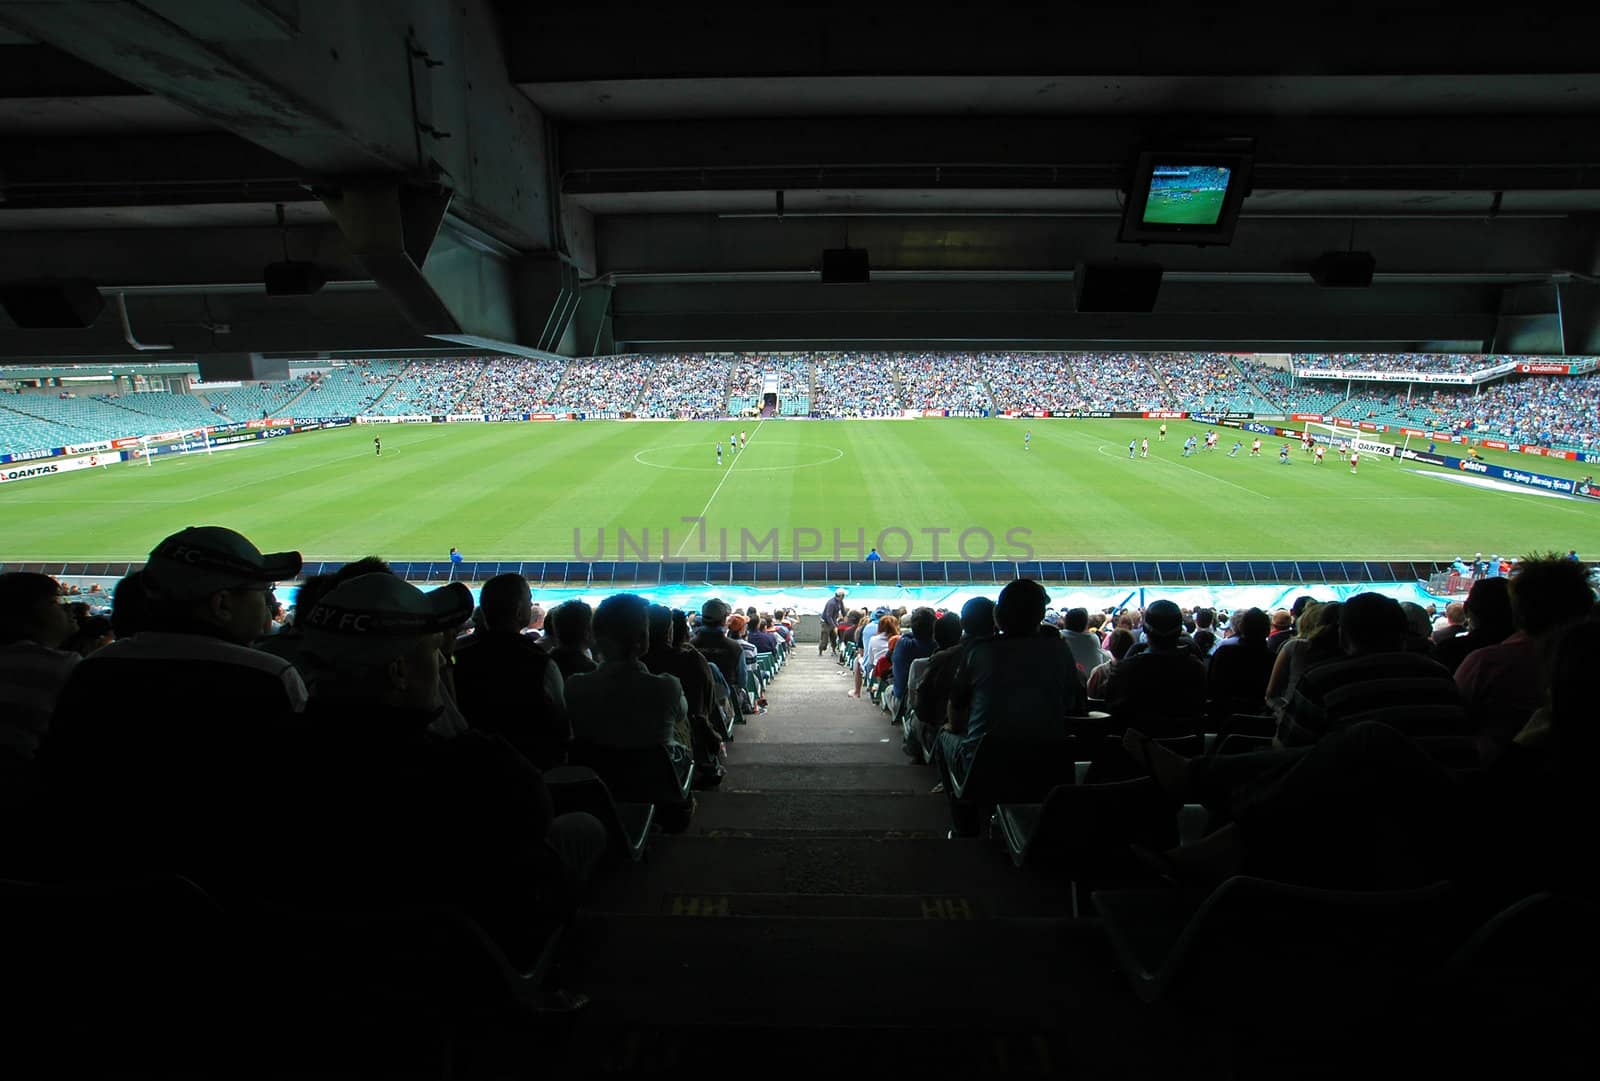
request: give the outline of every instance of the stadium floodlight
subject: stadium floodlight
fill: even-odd
[[[1240,138],[1209,141],[1176,140],[1172,143],[1143,150],[1136,159],[1128,185],[1119,239],[1124,242],[1199,245],[1223,245],[1230,244],[1244,198],[1250,192],[1254,139]]]

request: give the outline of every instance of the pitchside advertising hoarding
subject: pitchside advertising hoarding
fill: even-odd
[[[1591,483],[1510,468],[1479,461],[1405,449],[1398,455],[1406,461],[1415,461],[1459,471],[1463,473],[1521,485],[1540,490],[1591,499],[1600,500],[1600,489]]]
[[[0,468],[0,484],[55,475],[81,470],[104,467],[122,460],[121,452],[110,451],[83,456],[51,459],[30,464],[9,464]]]

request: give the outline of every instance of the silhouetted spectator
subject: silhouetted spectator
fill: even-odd
[[[563,677],[554,658],[522,633],[531,618],[531,593],[527,581],[516,573],[489,578],[479,594],[484,629],[456,651],[453,668],[457,702],[469,726],[502,737],[543,771],[563,762],[571,733],[565,701]]]
[[[211,871],[245,855],[243,839],[281,802],[283,790],[263,752],[283,739],[289,720],[305,705],[305,686],[291,663],[247,645],[267,629],[273,583],[295,577],[302,562],[298,552],[263,553],[233,529],[194,526],[166,538],[151,553],[143,574],[148,606],[146,628],[83,659],[64,688],[40,760],[72,834],[62,853],[68,858],[103,860],[155,870]]]
[[[472,915],[519,964],[532,960],[551,928],[572,910],[606,846],[605,828],[589,814],[554,815],[540,772],[503,739],[474,729],[443,739],[428,729],[443,705],[439,645],[472,613],[472,593],[458,582],[426,593],[390,574],[374,573],[341,583],[304,616],[308,655],[318,667],[301,742],[283,764],[285,789],[295,793],[291,822],[274,837],[276,856],[268,870],[269,888],[314,887],[318,905],[392,908],[421,904],[458,905]]]
[[[567,681],[566,692],[575,740],[604,747],[633,748],[656,746],[687,746],[678,740],[682,729],[687,727],[687,705],[682,687],[675,676],[651,673],[641,660],[649,647],[648,602],[636,594],[622,593],[605,598],[595,613],[594,634],[602,661],[594,672],[573,674]]]
[[[1265,709],[1265,691],[1275,660],[1265,646],[1270,618],[1257,607],[1234,614],[1231,625],[1236,632],[1235,636],[1220,643],[1210,657],[1207,675],[1207,693],[1218,718],[1234,713],[1258,714]]]
[[[1117,725],[1137,727],[1155,737],[1181,736],[1198,730],[1206,699],[1206,668],[1191,649],[1192,642],[1184,636],[1181,609],[1170,600],[1156,600],[1146,610],[1143,618],[1148,647],[1142,652],[1126,656],[1112,671],[1104,689],[1107,705]]]
[[[0,573],[0,751],[23,760],[31,760],[48,730],[59,695],[81,658],[78,652],[62,648],[76,631],[55,579],[46,575],[26,572]]]
[[[1432,657],[1454,673],[1471,652],[1503,641],[1515,631],[1510,598],[1510,580],[1506,578],[1485,578],[1474,583],[1464,604],[1468,631],[1435,646]]]
[[[593,611],[587,603],[575,599],[562,603],[547,618],[548,627],[553,633],[553,644],[549,644],[548,653],[554,659],[564,678],[569,678],[574,674],[594,671],[597,666],[592,656],[593,635],[592,630]]]

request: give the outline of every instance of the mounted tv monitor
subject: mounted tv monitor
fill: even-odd
[[[1178,149],[1141,152],[1130,183],[1119,239],[1124,242],[1200,245],[1225,245],[1230,243],[1244,197],[1249,190],[1252,156],[1245,153],[1208,153]]]

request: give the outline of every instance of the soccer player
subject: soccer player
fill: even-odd
[[[1207,432],[1206,436],[1205,449],[1214,451],[1217,447],[1218,443],[1218,437],[1216,432],[1213,430]]]
[[[1137,439],[1131,439],[1128,447],[1129,457],[1130,461],[1134,459],[1137,445]]]
[[[375,456],[381,456],[381,437],[374,437]]]
[[[1279,458],[1280,464],[1290,464],[1290,445],[1286,442],[1280,447]]]
[[[1228,456],[1231,457],[1236,457],[1243,444],[1240,440],[1236,440],[1231,449]]]
[[[745,431],[741,430],[739,434],[739,444],[742,451],[747,445],[747,436]]]
[[[730,456],[737,452],[738,447],[736,435],[730,434],[729,442]]]
[[[1025,430],[1024,447],[1025,451],[1030,450],[1031,436],[1031,430]]]
[[[1357,468],[1359,460],[1359,451],[1352,451],[1349,459],[1351,468],[1350,471],[1353,475],[1357,473]]]
[[[722,463],[722,450],[720,442],[714,444],[716,455],[716,464],[720,467]]]
[[[1314,450],[1314,464],[1320,465],[1324,462],[1325,446],[1321,444],[1317,444]]]
[[[1149,443],[1148,438],[1141,439],[1140,450],[1140,458],[1148,458],[1149,448]]]
[[[1346,459],[1348,455],[1349,449],[1346,443],[1341,441],[1338,445],[1338,449],[1341,459]]]
[[[1258,437],[1253,440],[1250,455],[1252,457],[1257,457],[1261,456],[1262,440]]]
[[[1167,433],[1167,426],[1164,422],[1159,426],[1158,435],[1158,441],[1165,441]]]
[[[1186,440],[1183,447],[1183,457],[1187,457],[1192,455],[1195,449],[1197,442],[1196,436],[1191,435]]]

